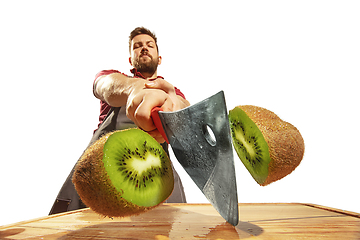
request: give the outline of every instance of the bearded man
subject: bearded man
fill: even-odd
[[[126,129],[136,126],[147,132],[157,140],[163,147],[166,152],[168,147],[159,131],[156,128],[151,118],[151,110],[155,107],[160,107],[165,111],[175,111],[186,107],[190,105],[181,91],[169,83],[162,77],[157,75],[157,68],[161,63],[162,58],[159,54],[156,35],[144,27],[134,28],[129,37],[129,53],[130,51],[129,63],[134,68],[130,71],[134,76],[128,76],[116,70],[103,70],[96,75],[93,87],[93,92],[96,98],[100,99],[100,109],[99,124],[89,144],[89,146],[104,134],[111,131]],[[50,212],[52,214],[78,209],[86,207],[79,197],[71,180],[74,170],[73,168],[61,189]],[[174,190],[171,196],[167,200],[167,202],[186,202],[184,190],[180,179],[174,168]]]

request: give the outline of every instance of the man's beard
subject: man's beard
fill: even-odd
[[[146,73],[150,75],[152,75],[156,72],[158,64],[158,58],[153,59],[152,57],[148,55],[151,59],[151,61],[141,62],[140,59],[142,56],[134,62],[134,66],[137,70],[138,72],[142,73]]]

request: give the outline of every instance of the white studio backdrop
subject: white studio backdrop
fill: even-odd
[[[0,170],[1,205],[0,226],[47,215],[59,190],[73,166],[87,145],[98,122],[99,102],[92,94],[92,83],[97,72],[104,69],[116,69],[129,74],[128,34],[136,27],[145,26],[156,33],[163,62],[158,71],[161,76],[182,90],[191,103],[196,103],[221,90],[225,92],[228,110],[238,105],[250,104],[267,108],[298,128],[305,141],[305,155],[301,164],[291,175],[266,187],[259,186],[251,177],[234,152],[239,202],[294,202],[313,203],[360,213],[358,197],[358,174],[360,167],[360,159],[358,153],[360,116],[358,112],[360,99],[358,92],[360,57],[360,3],[356,1],[306,1],[297,1],[183,1],[179,2],[159,1],[58,1],[4,1],[0,3],[1,115],[2,136]],[[172,155],[172,159],[183,180],[188,202],[193,203],[208,202]]]

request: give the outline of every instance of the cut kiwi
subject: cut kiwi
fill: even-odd
[[[171,163],[166,153],[158,142],[147,133],[139,129],[127,129],[129,130],[115,131],[103,136],[87,149],[75,167],[75,171],[72,179],[76,189],[81,199],[88,207],[102,215],[112,217],[118,217],[132,215],[140,213],[154,207],[163,202],[171,195],[174,185],[174,178]]]
[[[229,118],[232,138],[234,147],[239,157],[249,172],[258,184],[265,186],[284,177],[289,174],[298,166],[302,159],[304,154],[304,141],[299,131],[291,124],[282,120],[274,113],[264,108],[250,105],[245,105],[236,107],[229,112]]]

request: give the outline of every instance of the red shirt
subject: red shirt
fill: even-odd
[[[112,107],[105,102],[101,100],[100,101],[100,105],[99,126],[103,121],[111,108]],[[114,73],[120,73],[128,77],[127,75],[116,70],[110,69],[112,70],[104,70],[98,73],[95,77],[94,85],[97,78],[104,75],[108,75]],[[131,71],[131,73],[133,73],[135,78],[141,78],[145,79],[145,77],[139,72],[134,68]],[[175,90],[176,94],[184,98],[185,100],[185,95],[177,88],[175,86]],[[148,79],[151,81],[151,80],[155,80],[156,78],[152,79]],[[162,78],[164,77],[158,76],[158,78]]]

